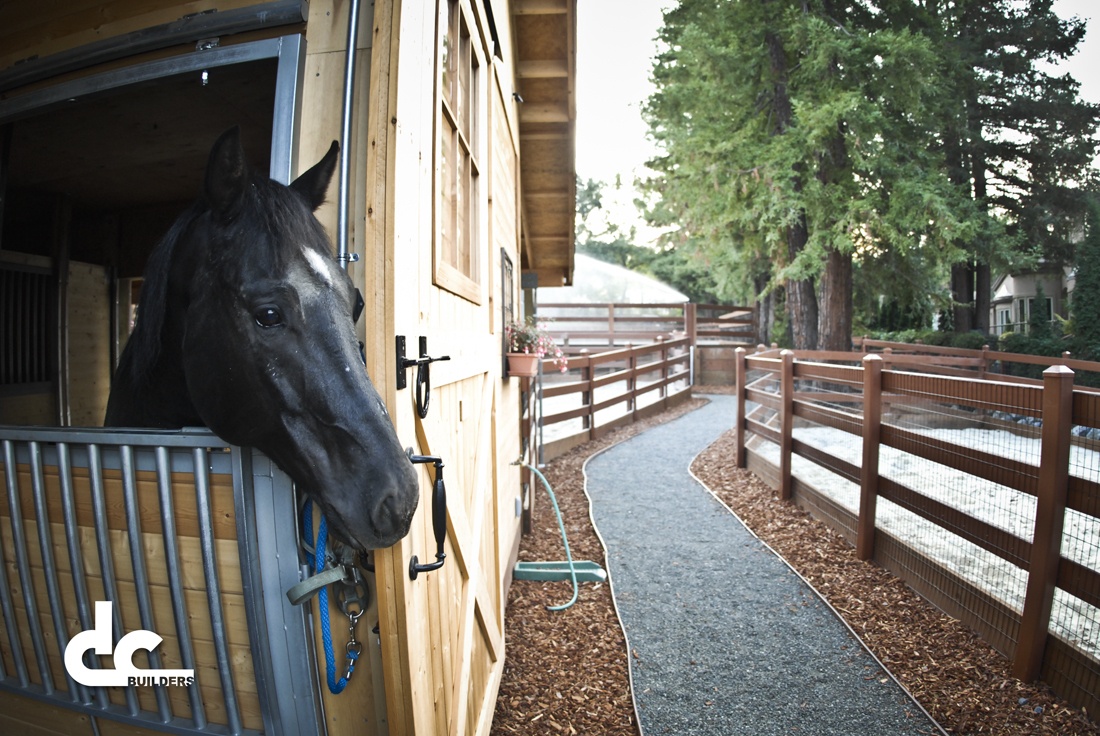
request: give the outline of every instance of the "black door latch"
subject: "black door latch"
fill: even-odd
[[[406,358],[406,338],[402,335],[396,335],[396,344],[397,377],[396,384],[397,391],[407,387],[406,369],[413,366],[417,367],[415,396],[417,411],[420,418],[426,418],[430,399],[430,376],[429,367],[432,362],[450,360],[450,356],[432,357],[427,354],[427,336],[419,336],[419,358]]]

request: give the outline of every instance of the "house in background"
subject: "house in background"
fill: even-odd
[[[1047,317],[1053,322],[1056,315],[1065,318],[1069,316],[1070,302],[1075,280],[1075,270],[1070,267],[1057,266],[1042,268],[1032,271],[1002,275],[994,281],[991,301],[990,330],[996,336],[1011,332],[1026,333],[1032,313],[1044,306],[1036,301],[1041,290]]]

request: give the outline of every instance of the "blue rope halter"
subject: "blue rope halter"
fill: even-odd
[[[340,694],[346,687],[362,650],[361,645],[354,639],[354,627],[359,615],[348,615],[352,619],[351,628],[351,637],[346,648],[348,663],[344,676],[337,681],[335,677],[336,666],[331,631],[327,586],[318,590],[319,612],[326,663],[327,685],[332,694]],[[326,518],[321,515],[315,548],[312,539],[312,502],[307,500],[303,507],[302,518],[303,536],[307,544],[306,559],[315,574],[322,573],[326,564],[327,526]],[[310,547],[314,547],[313,554],[308,551]]]

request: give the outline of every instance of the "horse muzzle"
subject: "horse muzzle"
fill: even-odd
[[[419,485],[417,476],[410,464],[400,462],[384,480],[376,478],[366,489],[357,489],[353,493],[342,494],[340,498],[318,498],[320,504],[324,510],[331,529],[344,542],[354,547],[366,550],[390,547],[408,534],[419,500]]]

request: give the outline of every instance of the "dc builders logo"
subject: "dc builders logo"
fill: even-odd
[[[139,629],[124,635],[113,650],[114,669],[94,669],[87,667],[84,661],[84,653],[90,650],[97,655],[112,655],[112,639],[113,603],[109,601],[97,601],[95,605],[93,629],[83,631],[72,638],[65,649],[64,662],[68,674],[78,683],[94,687],[129,686],[190,686],[194,681],[194,669],[139,669],[133,665],[133,656],[136,650],[143,649],[151,651],[163,641],[162,637],[151,631]]]

